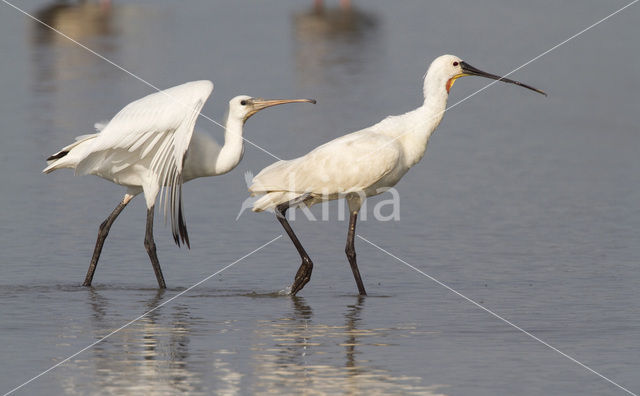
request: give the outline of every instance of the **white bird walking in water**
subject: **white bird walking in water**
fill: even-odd
[[[154,205],[160,192],[159,206],[164,201],[165,217],[170,210],[172,234],[177,245],[181,241],[189,247],[189,240],[182,209],[182,183],[196,178],[224,174],[236,167],[243,155],[243,124],[255,113],[268,107],[286,103],[315,101],[307,99],[283,100],[266,100],[242,95],[231,99],[225,126],[225,142],[221,148],[208,134],[193,132],[200,111],[213,89],[212,81],[203,80],[190,82],[151,94],[127,105],[95,134],[80,136],[72,143],[47,159],[48,165],[42,172],[49,173],[60,168],[73,168],[77,175],[92,174],[126,187],[126,192],[121,202],[100,226],[92,259],[83,286],[90,286],[104,242],[114,221],[128,203],[137,195],[144,192],[147,209],[146,233],[144,243],[152,264],[160,288],[166,287],[157,256],[153,235]]]
[[[412,166],[419,162],[424,155],[429,137],[440,123],[445,111],[449,92],[454,82],[460,77],[475,75],[518,85],[546,95],[542,91],[522,83],[478,70],[454,55],[442,55],[432,62],[424,78],[424,104],[416,109],[401,115],[388,117],[376,124],[364,129],[338,138],[318,147],[302,157],[291,160],[277,162],[265,168],[255,177],[249,190],[254,195],[263,195],[254,203],[253,212],[275,208],[276,216],[293,242],[302,260],[291,287],[291,295],[299,292],[310,279],[313,264],[285,217],[287,209],[300,205],[310,206],[319,202],[345,197],[349,205],[350,220],[345,251],[360,294],[366,294],[357,264],[354,243],[355,229],[358,212],[365,198],[382,193],[397,183]]]

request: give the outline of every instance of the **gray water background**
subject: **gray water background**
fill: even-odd
[[[636,393],[640,391],[640,240],[639,26],[640,6],[635,5],[512,75],[550,93],[548,99],[517,87],[497,84],[450,110],[430,142],[425,158],[399,182],[401,221],[377,222],[371,217],[357,226],[359,234]],[[20,389],[16,394],[124,394],[370,393],[473,395],[620,395],[624,392],[363,241],[355,241],[368,297],[359,298],[343,252],[347,223],[336,219],[336,202],[329,222],[308,222],[299,216],[293,225],[316,264],[311,281],[296,299],[278,294],[291,283],[300,260],[286,236]],[[120,199],[124,189],[94,177],[74,177],[69,170],[41,175],[45,157],[111,116],[129,101],[153,92],[152,88],[0,3],[0,133],[0,391],[6,392],[283,233],[271,214],[246,212],[234,221],[247,192],[243,172],[257,172],[275,159],[249,145],[238,168],[227,175],[190,182],[183,189],[192,250],[178,249],[160,219],[155,226],[158,253],[169,289],[159,292],[143,245],[145,201],[137,197],[112,227],[91,289],[81,287],[99,225]],[[282,158],[294,158],[331,139],[420,105],[422,76],[432,58],[450,52],[486,71],[505,74],[627,3],[620,1],[357,2],[348,14],[329,1],[323,14],[314,13],[310,2],[114,1],[110,8],[29,0],[16,4],[161,89],[195,79],[212,79],[217,86],[202,113],[222,122],[227,100],[239,93],[265,97],[314,97],[319,104],[282,107],[262,112],[248,121],[244,136]],[[464,77],[452,89],[449,105],[485,86],[488,80]],[[201,117],[197,126],[221,140],[222,129]]]

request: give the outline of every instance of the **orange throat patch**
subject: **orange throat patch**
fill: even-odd
[[[447,93],[449,93],[451,88],[454,83],[456,79],[457,78],[453,77],[449,79],[446,84],[446,89]]]

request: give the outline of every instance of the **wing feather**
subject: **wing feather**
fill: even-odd
[[[172,232],[178,246],[182,240],[189,247],[189,242],[182,207],[182,173],[185,155],[189,146],[197,118],[205,102],[213,90],[213,84],[205,79],[187,83],[148,95],[127,105],[106,124],[87,150],[87,154],[76,166],[76,174],[91,174],[108,175],[136,167],[146,169],[146,173],[141,176],[147,207],[152,208],[160,191],[159,207],[164,204],[165,221],[167,217],[167,211],[171,211]]]
[[[365,190],[373,185],[390,172],[395,169],[401,157],[401,151],[391,137],[368,130],[362,130],[336,139],[318,147],[304,156],[288,161],[279,161],[262,170],[254,179],[249,191],[256,194],[280,191],[320,194],[340,194]]]

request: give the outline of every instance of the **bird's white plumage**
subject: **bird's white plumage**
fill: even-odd
[[[127,187],[135,194],[143,190],[148,209],[154,205],[161,187],[167,187],[165,194],[165,215],[167,207],[171,209],[172,227],[175,236],[178,228],[177,222],[181,208],[181,190],[184,159],[192,137],[196,120],[200,111],[213,89],[212,81],[202,80],[187,83],[148,95],[127,105],[121,110],[104,126],[97,124],[96,128],[103,127],[98,134],[81,136],[79,140],[59,152],[69,151],[66,155],[52,162],[43,171],[47,173],[60,168],[75,168],[76,174],[93,174]]]
[[[131,103],[114,116],[88,148],[76,167],[76,174],[118,173],[137,164],[144,163],[149,167],[142,183],[148,208],[153,205],[158,191],[162,186],[176,188],[183,165],[183,160],[191,139],[197,116],[213,89],[213,84],[209,81],[196,81],[187,83],[152,94]],[[104,160],[107,155],[109,160]]]
[[[293,192],[299,195],[305,194],[334,196],[334,195],[366,190],[390,174],[402,161],[402,152],[398,147],[398,143],[385,134],[375,132],[369,129],[365,129],[336,139],[318,147],[304,156],[288,161],[279,161],[262,170],[254,179],[250,189],[251,193],[259,193],[281,191]],[[370,153],[377,151],[375,155],[377,161],[371,161]]]

